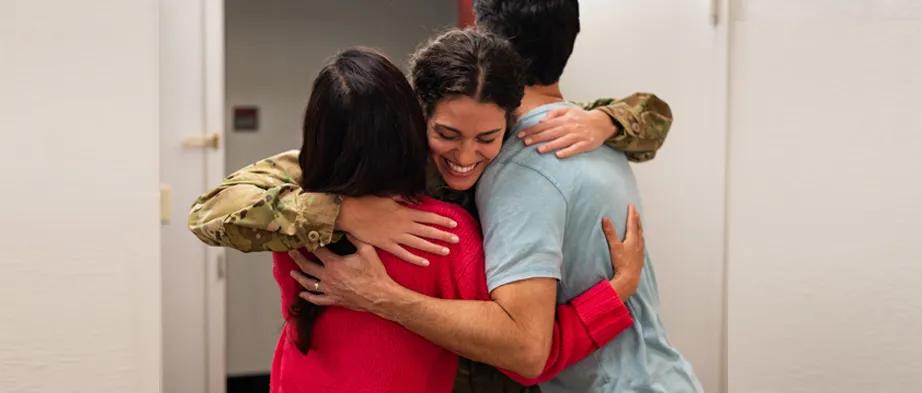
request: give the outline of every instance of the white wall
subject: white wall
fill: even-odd
[[[710,24],[708,2],[677,2],[673,0],[635,0],[627,1],[588,0],[580,2],[582,31],[561,84],[568,98],[583,100],[611,96],[622,97],[637,91],[654,92],[671,105],[676,121],[656,160],[633,166],[643,195],[643,211],[646,241],[656,271],[661,299],[661,313],[671,340],[690,361],[707,392],[719,392],[722,384],[723,338],[725,149],[726,29],[724,24],[715,27]]]
[[[303,111],[309,96],[310,85],[326,59],[342,49],[355,45],[379,48],[403,68],[409,55],[419,43],[435,32],[458,23],[456,3],[450,0],[332,1],[272,0],[257,1],[230,0],[226,4],[226,79],[228,116],[236,105],[257,105],[260,109],[260,130],[254,133],[233,132],[231,117],[227,119],[227,169],[232,172],[254,161],[281,151],[300,147]],[[227,306],[228,336],[228,374],[267,373],[281,324],[277,286],[272,278],[268,254],[245,254],[228,250],[228,302]]]
[[[158,217],[158,119],[157,2],[153,0],[128,2],[118,0],[64,1],[4,0],[0,14],[0,127],[4,139],[0,146],[0,166],[7,173],[0,187],[3,222],[0,241],[0,391],[11,393],[82,392],[158,392],[160,379],[160,275]]]
[[[754,0],[736,2],[732,50],[729,222],[729,391],[746,393],[897,392],[922,392],[922,248],[918,247],[922,218],[922,184],[919,180],[922,145],[922,4],[915,0],[833,1]]]
[[[224,27],[223,0],[159,0],[160,120],[160,181],[170,189],[171,208],[168,222],[161,226],[162,293],[163,343],[163,393],[224,392],[226,380],[224,346],[225,319],[223,313],[225,302],[223,280],[218,273],[219,258],[224,254],[224,249],[207,247],[189,232],[187,225],[188,209],[196,198],[223,178],[224,150],[219,146],[201,148],[186,146],[188,138],[222,131],[224,118],[223,69],[224,65],[222,32]]]

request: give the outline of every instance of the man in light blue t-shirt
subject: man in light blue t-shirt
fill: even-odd
[[[477,202],[483,226],[488,286],[489,291],[510,283],[537,278],[553,278],[558,280],[557,303],[565,303],[597,282],[613,275],[602,230],[585,223],[599,222],[605,215],[611,217],[623,234],[628,203],[639,203],[638,190],[630,167],[623,153],[604,147],[566,160],[541,154],[514,138],[507,141],[500,154],[482,176],[477,193]],[[665,330],[658,316],[658,296],[652,264],[648,257],[637,292],[627,302],[635,320],[633,327],[593,354],[562,372],[557,378],[541,385],[542,392],[658,392],[681,393],[702,391],[691,366],[667,340]],[[532,109],[522,116],[512,131],[517,132],[538,122],[548,111],[571,104],[551,103]]]
[[[638,188],[624,153],[606,147],[563,160],[541,153],[512,136],[480,179],[476,200],[483,226],[488,286],[490,291],[502,286],[527,280],[552,278],[557,280],[557,302],[563,304],[601,280],[613,276],[603,232],[589,223],[597,223],[605,216],[612,217],[622,234],[629,203],[639,204]],[[701,388],[691,366],[669,342],[658,314],[658,296],[652,264],[648,257],[637,292],[627,302],[635,319],[634,326],[588,357],[541,386],[543,392],[642,392],[687,393],[700,392]],[[551,110],[569,105],[563,101],[558,81],[571,52],[579,27],[577,0],[546,0],[538,4],[524,0],[480,0],[474,3],[478,26],[508,39],[528,62],[526,94],[518,111],[519,120],[508,134],[513,135],[539,122]]]

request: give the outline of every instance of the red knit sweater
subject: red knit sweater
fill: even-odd
[[[274,393],[369,392],[382,393],[451,392],[457,368],[457,356],[395,323],[370,314],[329,306],[320,313],[313,327],[310,351],[305,355],[300,353],[294,344],[296,332],[293,319],[283,327],[275,352],[271,372],[270,392]],[[490,300],[486,284],[481,234],[477,222],[461,207],[426,197],[414,207],[454,219],[460,225],[452,231],[462,240],[458,245],[443,244],[452,252],[447,256],[419,253],[430,261],[430,267],[419,267],[402,261],[388,252],[377,251],[389,274],[397,283],[425,295],[448,299]],[[568,366],[577,362],[610,340],[633,323],[629,311],[606,280],[601,282],[568,303],[557,307],[552,348],[544,373],[536,379],[529,379],[507,372],[513,378],[527,386],[551,379]],[[302,289],[289,275],[289,271],[298,268],[286,253],[273,253],[273,274],[281,289],[282,315],[289,322],[288,309]]]

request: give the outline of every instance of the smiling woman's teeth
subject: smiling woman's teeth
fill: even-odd
[[[468,166],[460,166],[453,163],[451,161],[445,160],[451,170],[458,173],[463,174],[469,173],[470,172],[475,168],[477,164],[475,164]]]

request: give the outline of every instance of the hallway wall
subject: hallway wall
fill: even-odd
[[[408,57],[418,44],[434,33],[457,23],[457,5],[452,1],[411,0],[369,1],[348,0],[340,1],[266,0],[261,1],[229,0],[226,4],[226,74],[227,114],[231,113],[234,106],[259,106],[260,123],[258,132],[233,132],[231,118],[227,119],[226,169],[231,172],[259,159],[287,150],[300,148],[303,111],[309,97],[311,83],[328,57],[349,46],[362,45],[380,49],[403,69]],[[267,372],[281,323],[277,286],[271,276],[270,255],[260,253],[249,255],[228,249],[227,315],[228,325],[228,373],[235,375]]]

